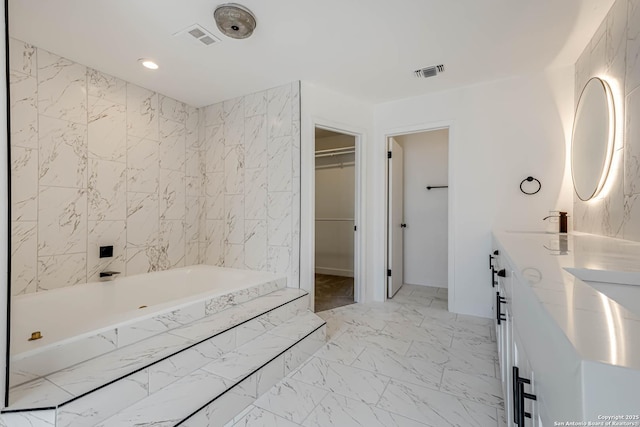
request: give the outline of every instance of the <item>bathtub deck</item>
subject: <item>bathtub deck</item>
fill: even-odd
[[[10,384],[12,387],[39,379],[91,359],[126,347],[149,338],[209,317],[229,308],[249,301],[285,287],[286,279],[270,274],[229,269],[231,273],[255,273],[257,277],[251,285],[242,287],[228,285],[222,289],[213,288],[211,292],[193,296],[189,301],[180,300],[174,304],[165,304],[164,308],[151,307],[147,310],[136,310],[137,316],[119,324],[110,322],[98,329],[94,328],[87,332],[56,341],[54,331],[59,329],[61,325],[55,325],[43,330],[44,339],[32,342],[33,348],[11,356]],[[91,314],[86,314],[83,318],[91,318]],[[12,352],[17,350],[12,346]]]
[[[213,353],[225,351],[230,345],[239,346],[260,334],[261,323],[251,320],[259,320],[275,310],[305,297],[307,292],[297,289],[285,288],[225,309],[214,314],[191,323],[153,336],[38,379],[12,388],[10,392],[10,405],[6,410],[13,411],[17,410],[53,408],[58,407],[108,384],[149,368],[198,344],[219,336],[221,344],[219,349],[211,349]],[[234,329],[233,343],[228,343],[225,334]]]

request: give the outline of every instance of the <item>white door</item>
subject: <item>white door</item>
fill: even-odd
[[[392,138],[390,140],[389,149],[391,156],[389,160],[389,180],[388,187],[389,191],[388,200],[388,270],[392,271],[388,279],[388,298],[392,298],[403,284],[403,236],[405,225],[404,223],[403,210],[404,203],[403,198],[404,189],[403,176],[403,151],[401,146]]]

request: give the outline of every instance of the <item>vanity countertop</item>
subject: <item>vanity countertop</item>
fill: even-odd
[[[539,233],[502,231],[493,233],[499,249],[512,266],[519,282],[528,284],[542,306],[563,332],[582,360],[599,362],[640,371],[640,243],[575,232],[566,235]]]

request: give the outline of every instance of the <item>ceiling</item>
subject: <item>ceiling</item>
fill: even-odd
[[[253,36],[244,40],[234,40],[221,35],[213,22],[212,13],[220,0],[120,0],[98,1],[76,0],[9,0],[10,35],[70,59],[197,106],[202,106],[294,81],[306,80],[373,104],[574,63],[612,4],[614,0],[394,0],[321,0],[238,0],[255,13],[258,24]],[[222,40],[218,43],[205,48],[173,35],[197,22]],[[412,70],[436,64],[445,64],[445,73],[429,79],[417,79]],[[143,69],[136,61],[142,57],[154,58],[161,68],[154,72]]]

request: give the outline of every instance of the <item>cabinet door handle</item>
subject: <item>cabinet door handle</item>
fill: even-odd
[[[489,254],[489,269],[492,269],[493,267],[493,259],[494,259],[493,255]]]
[[[492,287],[495,287],[498,283],[495,277],[496,271],[496,270],[492,268],[492,277],[491,281],[492,283]]]
[[[506,315],[501,312],[501,305],[502,303],[506,303],[506,299],[502,297],[501,297],[499,292],[496,292],[496,319],[498,326],[499,324],[500,326],[502,321],[506,321]]]
[[[504,277],[502,278],[506,277],[506,269],[503,269],[499,271],[498,270],[497,275],[500,277]]]
[[[532,417],[531,413],[525,411],[524,404],[524,399],[537,400],[537,396],[524,391],[524,385],[532,383],[529,379],[523,378],[519,376],[519,368],[514,365],[513,371],[514,417],[514,422],[520,427],[525,427],[525,418],[530,418]]]
[[[518,424],[519,420],[519,387],[518,383],[519,373],[519,368],[516,366],[512,366],[512,393],[514,409],[513,416],[513,420],[514,424]]]

